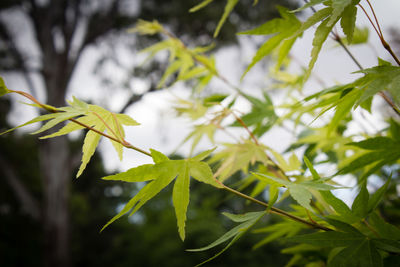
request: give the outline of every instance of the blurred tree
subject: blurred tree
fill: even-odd
[[[169,25],[176,34],[187,36],[188,41],[194,37],[208,41],[223,10],[224,1],[216,1],[214,9],[207,9],[210,13],[203,11],[193,15],[188,15],[188,8],[199,2],[180,0],[169,1],[153,0],[139,1],[117,0],[108,1],[88,0],[3,0],[0,4],[0,70],[2,74],[19,73],[34,96],[43,95],[48,105],[63,106],[65,102],[65,97],[75,69],[86,49],[124,29],[139,17],[148,18],[157,17],[161,22]],[[70,151],[67,138],[61,137],[39,142],[39,154],[35,156],[40,164],[34,166],[34,160],[24,158],[25,174],[18,175],[14,169],[20,169],[18,165],[22,161],[15,161],[7,154],[0,159],[9,186],[28,215],[35,221],[43,224],[45,253],[44,261],[46,266],[70,266],[70,238],[69,211],[70,179],[79,157]],[[271,7],[276,3],[283,5],[289,1],[261,1],[257,7],[250,10],[238,7],[225,27],[232,29],[232,33],[237,31],[238,27],[251,23],[258,23],[260,19],[265,20],[276,14]],[[33,177],[34,169],[40,169],[43,188],[39,196],[27,189],[26,181],[19,177]],[[151,86],[146,93],[132,95],[127,104],[131,104],[141,99],[142,95],[155,89]],[[227,43],[234,41],[233,34],[228,34],[222,39]],[[25,142],[31,142],[26,148],[22,148],[23,142],[19,143],[21,150],[29,148],[35,142],[28,138]],[[27,162],[33,165],[28,167]]]

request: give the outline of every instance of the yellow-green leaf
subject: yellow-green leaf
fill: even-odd
[[[214,37],[215,39],[218,35],[223,25],[231,12],[238,2],[238,0],[227,0],[227,3],[225,7],[224,12],[220,20],[214,33]]]
[[[182,166],[182,168],[175,182],[173,190],[173,203],[177,219],[178,229],[180,237],[183,241],[185,238],[185,226],[187,209],[189,202],[189,186],[190,182],[189,175],[189,167],[187,163]]]
[[[188,11],[190,12],[195,12],[203,8],[215,0],[205,0],[203,1],[199,4],[193,7]]]
[[[0,97],[6,94],[11,92],[6,86],[4,81],[2,77],[0,77]]]

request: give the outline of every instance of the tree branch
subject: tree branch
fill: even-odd
[[[13,167],[0,155],[0,169],[4,172],[5,178],[7,182],[14,191],[16,197],[22,206],[22,210],[32,217],[33,219],[37,220],[41,220],[41,210],[39,207],[38,201],[32,196],[28,190],[20,180],[18,177],[17,173]]]
[[[14,69],[18,71],[21,71],[30,91],[31,91],[32,95],[37,98],[38,94],[38,91],[31,77],[30,76],[30,71],[26,65],[26,61],[21,53],[17,48],[16,43],[15,45],[14,39],[8,30],[6,25],[4,24],[2,20],[0,20],[0,38],[2,38],[6,44],[8,48],[7,50],[9,54],[10,55],[11,55],[15,62],[15,66],[11,68]]]

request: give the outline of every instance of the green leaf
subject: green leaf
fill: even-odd
[[[317,246],[322,247],[344,247],[358,243],[364,241],[365,237],[362,235],[354,233],[343,232],[331,231],[326,232],[321,232],[303,235],[294,236],[284,239],[290,242],[303,243]]]
[[[189,12],[195,12],[203,8],[215,0],[203,0],[203,1],[190,9]]]
[[[256,249],[269,243],[275,240],[281,239],[283,237],[290,237],[295,235],[302,229],[302,225],[295,223],[292,222],[288,220],[284,220],[284,221],[277,223],[261,228],[254,230],[254,233],[267,233],[267,236],[253,246],[253,249]]]
[[[185,226],[187,209],[189,202],[189,187],[190,181],[189,172],[188,168],[189,168],[188,164],[185,164],[180,171],[180,173],[177,178],[174,185],[173,192],[173,203],[175,210],[177,221],[179,234],[182,240],[186,239],[185,238]]]
[[[213,163],[222,162],[215,173],[215,176],[219,178],[217,179],[222,182],[229,178],[233,174],[238,171],[241,170],[247,173],[250,165],[254,165],[256,162],[260,162],[266,164],[266,165],[270,163],[268,156],[265,151],[266,147],[261,145],[257,145],[250,141],[245,141],[244,143],[232,144],[225,144],[226,148],[214,154],[208,162]]]
[[[38,130],[32,133],[33,134],[38,134],[47,130],[65,121],[80,115],[82,115],[82,112],[80,111],[73,111],[71,112],[65,112],[53,113],[55,114],[54,118],[50,120],[46,123]]]
[[[24,126],[32,124],[38,122],[44,121],[55,118],[57,116],[56,113],[50,113],[52,114],[47,114],[39,116],[23,124],[13,128],[5,131],[1,133],[0,134],[1,135],[8,133]]]
[[[304,181],[296,183],[288,181],[278,178],[260,173],[253,173],[258,179],[266,181],[272,181],[272,184],[276,184],[287,188],[290,194],[300,205],[309,210],[313,210],[309,203],[313,197],[309,190],[327,191],[335,189],[339,189],[337,188],[320,182],[310,181]]]
[[[309,0],[311,1],[307,1],[306,4],[305,4],[301,7],[290,12],[297,12],[301,11],[305,9],[321,3],[327,2],[329,0]]]
[[[176,177],[176,180],[174,184],[172,198],[176,216],[179,234],[183,241],[185,237],[185,228],[187,209],[189,202],[189,194],[190,176],[201,182],[209,184],[218,188],[222,188],[222,185],[217,182],[208,164],[198,161],[214,150],[209,150],[202,153],[198,157],[182,160],[170,160],[163,154],[151,148],[151,154],[155,164],[146,164],[131,169],[125,172],[114,175],[104,177],[103,180],[119,180],[127,182],[139,182],[150,181],[147,185],[142,188],[125,206],[122,211],[115,216],[104,226],[102,230],[117,219],[132,210],[130,214],[131,216],[142,206],[161,191],[165,187]]]
[[[381,239],[373,239],[373,244],[378,248],[385,251],[393,253],[400,253],[400,242],[398,241],[391,240],[385,239]]]
[[[387,164],[391,164],[400,158],[400,142],[390,138],[386,137],[375,137],[359,142],[355,142],[349,143],[349,145],[356,146],[363,149],[371,151],[366,153],[365,152],[356,154],[351,158],[345,162],[346,164],[337,172],[343,174],[353,172],[362,168],[364,168],[363,174],[360,178],[362,181],[370,175],[377,171],[383,166]]]
[[[398,89],[400,85],[400,67],[399,67],[386,64],[366,69],[356,72],[365,74],[364,76],[356,80],[353,84],[359,88],[363,90],[363,93],[359,100],[358,99],[357,105],[361,103],[370,97],[383,90],[387,90],[390,92],[396,103],[400,103],[400,98]]]
[[[313,210],[311,206],[310,207],[310,202],[312,198],[312,194],[304,187],[300,185],[294,184],[288,187],[290,194],[293,198],[295,200],[302,206],[307,209],[312,211]]]
[[[208,140],[212,143],[214,143],[214,136],[217,129],[216,125],[212,123],[208,124],[206,124],[196,125],[193,130],[193,131],[188,134],[185,138],[180,145],[180,146],[192,139],[192,142],[191,149],[190,153],[194,153],[193,152],[199,143],[203,138],[204,136],[208,138]]]
[[[11,92],[6,86],[4,81],[2,77],[0,77],[0,97]]]
[[[351,44],[354,45],[361,44],[365,44],[368,42],[369,36],[369,31],[368,27],[364,27],[360,28],[359,27],[355,27],[354,30],[353,37],[351,41]],[[350,42],[349,40],[348,43]]]
[[[248,213],[241,215],[236,215],[232,214],[224,213],[224,215],[236,222],[243,222],[238,225],[213,242],[209,245],[202,248],[196,249],[189,249],[186,251],[195,252],[204,251],[210,249],[223,243],[230,239],[232,239],[230,243],[223,249],[218,253],[209,259],[203,262],[196,266],[202,265],[214,259],[220,255],[230,247],[235,242],[242,236],[266,214],[265,210],[260,212],[254,212]]]
[[[351,233],[355,234],[362,235],[360,231],[356,228],[349,224],[339,220],[337,220],[330,218],[326,218],[326,221],[340,231],[346,232],[347,233]]]
[[[218,188],[222,188],[222,184],[221,184],[215,179],[211,170],[211,169],[208,164],[204,162],[190,161],[190,168],[189,172],[192,177],[200,182],[206,183]]]
[[[257,35],[261,34],[265,35],[270,34],[276,34],[268,39],[258,50],[252,60],[252,61],[246,69],[241,78],[243,79],[249,70],[257,63],[266,56],[270,54],[274,49],[279,47],[282,44],[286,44],[282,51],[281,57],[287,55],[287,49],[291,47],[295,41],[298,36],[293,34],[302,26],[299,20],[285,8],[278,6],[278,9],[282,18],[275,19],[271,20],[260,26],[252,30],[240,33],[241,34],[253,34]],[[288,43],[283,41],[289,37]]]
[[[310,171],[312,175],[314,180],[320,180],[321,178],[314,168],[312,164],[306,156],[304,156],[303,159],[306,165]]]
[[[128,30],[128,32],[133,33],[138,32],[139,34],[146,35],[153,35],[161,32],[163,28],[162,27],[156,20],[153,20],[152,22],[139,19],[134,28]]]
[[[368,205],[368,213],[370,213],[375,210],[381,201],[384,195],[385,194],[389,184],[390,184],[391,178],[391,176],[390,176],[386,183],[382,186],[369,198]]]
[[[381,254],[377,250],[372,240],[364,239],[357,242],[352,245],[345,248],[335,255],[334,257],[328,264],[329,267],[339,267],[343,266],[350,267],[364,266],[369,267],[378,267],[383,266]]]
[[[131,126],[140,125],[126,114],[115,114],[95,105],[89,105],[73,97],[73,101],[67,101],[71,106],[62,107],[54,110],[59,112],[57,112],[40,116],[12,129],[11,129],[1,134],[6,133],[23,126],[42,121],[47,121],[41,128],[32,134],[37,134],[46,131],[65,121],[76,117],[75,122],[71,121],[59,130],[51,134],[41,137],[41,139],[45,139],[65,135],[74,131],[89,127],[100,132],[106,132],[113,137],[121,142],[123,142],[125,134],[122,126],[125,125]],[[83,153],[82,160],[77,176],[79,177],[92,157],[99,142],[101,135],[93,131],[87,131],[82,149]],[[112,144],[122,160],[122,153],[123,147],[121,143],[111,140]]]
[[[260,214],[260,212],[250,212],[243,214],[233,214],[226,212],[222,212],[223,215],[227,217],[231,220],[235,222],[245,222],[253,219],[259,216]]]
[[[83,155],[81,160],[81,164],[79,168],[78,172],[76,176],[78,178],[83,172],[91,158],[95,151],[101,137],[100,135],[92,131],[89,131],[86,135],[84,141],[83,148],[82,146]],[[100,131],[104,131],[105,127],[106,126],[102,127],[97,127],[96,129]]]
[[[352,2],[352,0],[333,0],[331,5],[333,9],[331,14],[330,19],[327,26],[331,26],[335,24],[342,15],[342,14],[346,7],[348,7]],[[346,15],[349,15],[349,14],[346,13]],[[352,12],[350,15],[353,15]]]
[[[152,149],[150,149],[151,155],[155,164],[160,163],[166,161],[170,160],[169,159],[169,158],[160,152],[156,150]]]
[[[338,18],[332,23],[328,23],[331,21],[328,19],[324,20],[317,28],[314,37],[312,44],[313,46],[311,53],[311,59],[309,63],[308,69],[305,74],[305,80],[307,80],[310,75],[313,68],[317,60],[319,54],[321,50],[323,44],[326,40],[334,25],[337,22]]]
[[[232,11],[238,2],[238,0],[227,0],[227,4],[225,6],[223,14],[220,20],[219,21],[213,37],[216,38],[218,35],[222,27],[229,15]]]
[[[236,222],[242,222],[244,223],[240,224],[233,228],[215,241],[213,242],[209,245],[201,248],[195,249],[188,249],[187,251],[195,252],[204,251],[212,248],[219,245],[232,238],[246,231],[260,218],[265,215],[265,214],[264,210],[263,212],[253,212],[244,214],[239,217],[243,219],[244,220],[238,219],[238,215],[230,215],[226,217],[230,218],[234,218]],[[226,215],[227,213],[223,214]]]
[[[228,97],[228,95],[222,94],[216,94],[209,96],[203,99],[203,105],[207,107],[213,106],[213,105],[221,103],[222,101]]]
[[[303,33],[303,32],[311,27],[317,23],[323,20],[329,16],[332,12],[332,8],[328,7],[327,7],[316,12],[305,21],[298,30],[298,31],[295,32],[294,35],[299,35]]]
[[[399,142],[397,142],[391,138],[387,137],[377,136],[379,137],[369,138],[367,139],[362,141],[349,143],[347,145],[355,146],[366,150],[385,150],[392,149],[397,146],[399,146]]]
[[[262,99],[258,99],[246,94],[242,93],[242,96],[246,98],[252,105],[252,108],[250,112],[241,117],[241,119],[247,127],[252,127],[252,131],[255,136],[260,137],[270,129],[274,124],[278,118],[274,110],[274,106],[271,99],[265,92]],[[243,127],[237,120],[230,126],[237,127]]]
[[[146,164],[133,168],[132,168],[125,172],[119,173],[114,175],[106,176],[101,179],[106,180],[116,180],[128,182],[142,182],[156,179],[158,177],[158,173],[157,172],[154,168],[152,164]]]
[[[182,169],[183,161],[175,161],[169,160],[153,165],[154,170],[156,178],[145,186],[126,204],[124,208],[107,223],[101,230],[102,231],[109,225],[116,220],[133,209],[130,215],[132,215],[143,205],[157,194],[165,187],[178,175],[180,170]],[[139,168],[142,166],[138,166],[137,174],[142,176],[147,177],[148,168]],[[147,178],[142,178],[138,177],[137,179],[145,180]],[[142,171],[146,171],[145,173]]]
[[[320,193],[325,201],[334,209],[337,214],[341,215],[338,219],[344,220],[344,221],[352,223],[356,221],[356,219],[351,210],[344,202],[335,196],[329,191],[321,191]]]
[[[396,142],[400,142],[400,124],[394,120],[392,119],[390,119],[390,124],[389,133],[392,139],[393,138]]]
[[[400,229],[397,227],[393,225],[386,222],[380,215],[375,212],[369,215],[368,220],[370,224],[375,230],[379,235],[381,237],[386,239],[399,241],[400,239]]]
[[[355,24],[357,12],[357,7],[353,5],[349,5],[344,9],[341,21],[341,26],[347,38],[348,43],[352,43],[353,39],[353,36],[355,28]]]
[[[353,212],[353,214],[360,218],[364,218],[367,216],[368,212],[368,208],[369,194],[366,187],[366,183],[364,183],[361,187],[361,189],[359,193],[355,199],[353,203],[351,208]]]
[[[200,153],[194,157],[190,158],[193,160],[197,161],[201,161],[208,157],[213,151],[215,151],[216,148],[212,148],[214,149],[207,150]]]

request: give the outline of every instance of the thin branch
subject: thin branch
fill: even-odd
[[[400,116],[400,110],[394,103],[385,93],[381,91],[380,93],[379,91],[379,94],[392,108],[396,114]]]
[[[368,18],[378,35],[384,48],[390,53],[396,62],[400,65],[400,61],[396,56],[392,50],[389,44],[385,41],[383,37],[380,33],[363,7],[359,4],[358,4],[362,9]],[[342,41],[339,35],[332,31],[331,30],[331,34],[333,34],[333,40],[335,40],[345,51],[350,57],[360,70],[363,70],[363,68],[356,58],[354,56],[347,47]],[[394,112],[400,116],[400,111],[398,107],[382,92],[378,93],[387,103],[394,111]],[[312,7],[311,8],[315,14],[316,10]],[[308,3],[308,1],[304,0],[304,2]],[[375,13],[373,12],[373,13],[375,17]],[[380,27],[378,25],[379,29],[380,31]],[[371,9],[373,10],[372,7],[371,5]]]
[[[361,64],[358,61],[347,47],[343,42],[339,36],[334,33],[334,38],[333,38],[345,51],[348,55],[358,67],[361,70],[363,70],[363,68]]]
[[[368,4],[372,12],[376,23],[379,30],[381,36],[383,36],[382,29],[381,31],[380,25],[374,10],[369,0],[366,0],[366,1]]]
[[[361,4],[358,4],[358,6],[362,9],[364,13],[367,17],[373,27],[380,39],[384,38],[383,37],[382,33],[377,28],[372,20],[364,8]]]
[[[150,156],[152,154],[139,148],[135,146],[124,140],[120,140],[112,136],[98,130],[90,126],[80,122],[78,120],[71,118],[69,120],[85,128],[114,141],[121,144],[122,145],[127,148],[135,150],[141,153]],[[25,92],[20,91],[10,90],[10,91],[21,95],[29,99],[35,103],[40,107],[52,113],[57,113],[60,111],[55,108],[51,106],[43,104],[36,99],[31,95]]]
[[[100,115],[93,111],[92,113],[102,121],[102,122],[109,131],[113,134],[116,139],[117,139],[121,142],[123,141],[119,139],[118,136],[111,127]]]
[[[332,229],[319,224],[315,222],[310,222],[301,218],[286,212],[280,209],[273,207],[271,207],[270,212],[279,215],[289,218],[295,221],[299,222],[315,229],[317,229],[327,231],[332,231]],[[224,189],[234,194],[250,201],[268,208],[269,206],[268,204],[262,201],[256,199],[252,197],[235,190],[221,183],[217,180],[218,183],[222,185]]]
[[[391,47],[384,38],[383,34],[382,32],[378,21],[373,8],[369,1],[367,0],[368,4],[369,5],[374,17],[377,24],[377,27],[376,27],[372,21],[372,20],[366,11],[361,4],[358,4],[361,8],[374,28],[378,35],[383,46],[389,53],[399,66],[400,66],[400,60],[393,51]]]
[[[373,230],[373,226],[372,228],[369,223],[364,219],[362,221],[366,226],[373,234],[379,238],[381,238],[381,237],[375,230],[374,228]]]
[[[251,138],[257,146],[261,145],[259,144],[258,140],[253,133],[247,126],[241,118],[237,116],[234,112],[231,112],[231,114],[235,117],[236,121],[238,121],[246,131],[247,131]]]

